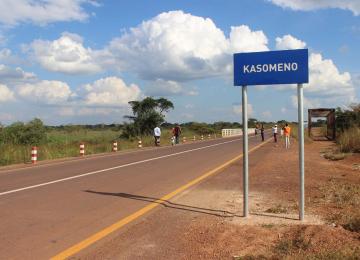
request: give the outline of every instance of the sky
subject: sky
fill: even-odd
[[[304,109],[322,107],[329,108],[340,107],[345,109],[352,103],[360,102],[360,0],[354,0],[201,0],[157,0],[153,1],[137,0],[127,1],[103,0],[0,0],[0,123],[7,125],[17,121],[25,122],[37,117],[49,125],[76,124],[122,123],[125,115],[132,114],[128,102],[146,97],[165,97],[174,103],[175,109],[166,115],[166,120],[173,123],[195,121],[209,123],[219,121],[241,122],[241,87],[233,86],[233,53],[309,48],[309,83],[304,85]],[[276,121],[280,120],[297,121],[297,102],[296,85],[248,86],[248,116],[264,121]]]

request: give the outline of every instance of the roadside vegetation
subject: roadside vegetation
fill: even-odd
[[[298,140],[298,123],[294,122],[290,124],[291,130],[291,137],[295,139],[296,140]],[[304,132],[304,142],[307,143],[311,143],[313,140],[309,137],[307,129],[305,129]]]
[[[331,148],[324,152],[324,156],[326,159],[335,161],[344,159],[345,157],[354,153],[360,153],[360,104],[354,104],[349,106],[349,108],[344,110],[340,108],[336,108],[336,141],[337,147]]]
[[[138,148],[138,137],[127,138],[123,137],[124,125],[117,124],[103,125],[76,125],[54,126],[45,126],[40,119],[34,119],[27,123],[17,122],[8,126],[0,128],[0,164],[1,166],[19,163],[29,163],[31,158],[31,149],[34,145],[38,147],[38,160],[45,160],[79,156],[79,143],[85,143],[85,155],[111,152],[113,140],[118,142],[118,151]],[[190,123],[182,124],[182,137],[186,136],[187,142],[192,141],[195,135],[196,140],[200,140],[202,134],[206,140],[210,133],[212,138],[221,136],[221,126],[225,125],[231,127],[232,123],[219,122],[214,124],[198,123]],[[170,139],[172,135],[171,130],[175,124],[165,123],[161,126],[162,132],[161,141],[161,145],[170,145]],[[143,135],[141,139],[143,147],[153,146],[154,141],[152,135]],[[233,126],[237,126],[236,122]]]
[[[123,133],[126,126],[122,124],[113,124],[107,125],[103,124],[95,125],[75,125],[45,126],[40,119],[34,119],[26,123],[17,122],[7,126],[0,127],[0,164],[1,166],[19,163],[29,163],[31,158],[31,149],[34,145],[38,147],[38,160],[45,160],[79,156],[79,143],[85,143],[85,155],[112,152],[112,141],[118,141],[118,151],[124,150],[135,149],[138,147],[138,141],[141,137],[142,147],[153,146],[154,142],[152,134],[144,135],[139,138],[135,137],[126,138]],[[202,134],[205,140],[211,134],[211,138],[220,137],[222,128],[238,128],[242,126],[238,123],[224,122],[216,122],[212,124],[193,122],[189,122],[180,125],[182,129],[181,142],[185,136],[187,142],[191,142],[195,136],[196,140],[200,140]],[[161,146],[170,145],[170,139],[172,135],[171,129],[176,125],[164,122],[161,126],[162,133],[161,140]]]
[[[349,109],[345,109],[337,108],[336,113],[336,122],[337,138],[337,142],[339,146],[339,151],[346,153],[353,152],[360,153],[360,103],[356,104],[350,105]]]
[[[339,181],[334,179],[329,179],[328,183],[327,183],[320,188],[322,194],[322,198],[321,202],[327,205],[330,210],[329,211],[326,220],[331,224],[340,225],[347,230],[360,233],[360,214],[359,210],[360,206],[360,185],[355,183],[339,183]]]
[[[132,115],[125,116],[128,122],[121,124],[74,125],[46,126],[40,119],[36,118],[28,122],[16,122],[7,126],[0,125],[0,166],[21,163],[29,163],[31,159],[31,148],[34,146],[38,147],[38,160],[45,160],[79,156],[79,147],[80,143],[85,143],[85,155],[112,152],[112,142],[118,141],[118,150],[136,149],[140,139],[143,147],[154,146],[153,133],[154,126],[161,126],[161,145],[171,145],[172,129],[177,123],[170,123],[165,121],[165,114],[175,107],[173,103],[165,98],[156,99],[148,97],[140,101],[130,101],[129,104],[132,110]],[[221,130],[225,128],[242,128],[241,124],[237,122],[224,122],[220,121],[211,124],[199,122],[189,122],[180,124],[182,130],[181,141],[186,137],[186,143],[195,139],[200,141],[202,135],[204,139],[219,137],[221,136]],[[265,122],[261,122],[254,118],[250,118],[248,123],[249,128],[260,127],[263,123],[265,128],[271,128],[273,123]],[[278,123],[286,121],[279,121]]]

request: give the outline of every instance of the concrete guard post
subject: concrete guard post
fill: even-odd
[[[35,145],[33,148],[32,146],[31,155],[31,160],[32,164],[35,164],[37,161],[37,148]]]
[[[117,152],[118,148],[118,144],[117,141],[113,141],[113,145],[112,150],[113,152]]]
[[[80,148],[80,156],[84,156],[85,154],[85,144],[84,143],[80,143],[79,150]]]

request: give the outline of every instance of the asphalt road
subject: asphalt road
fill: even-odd
[[[126,217],[151,203],[143,200],[130,200],[126,198],[135,194],[155,198],[160,198],[240,154],[242,150],[242,143],[240,138],[227,138],[225,139],[210,140],[169,147],[165,147],[91,157],[80,158],[76,160],[50,163],[31,167],[18,168],[7,170],[0,170],[0,259],[47,259],[80,242],[102,229]],[[249,148],[253,147],[260,143],[260,136],[249,137]],[[240,175],[243,169],[239,169]]]

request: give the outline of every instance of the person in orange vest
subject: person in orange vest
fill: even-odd
[[[290,147],[290,136],[291,130],[290,126],[288,126],[287,122],[284,128],[285,141],[285,145],[286,149],[289,149]]]

